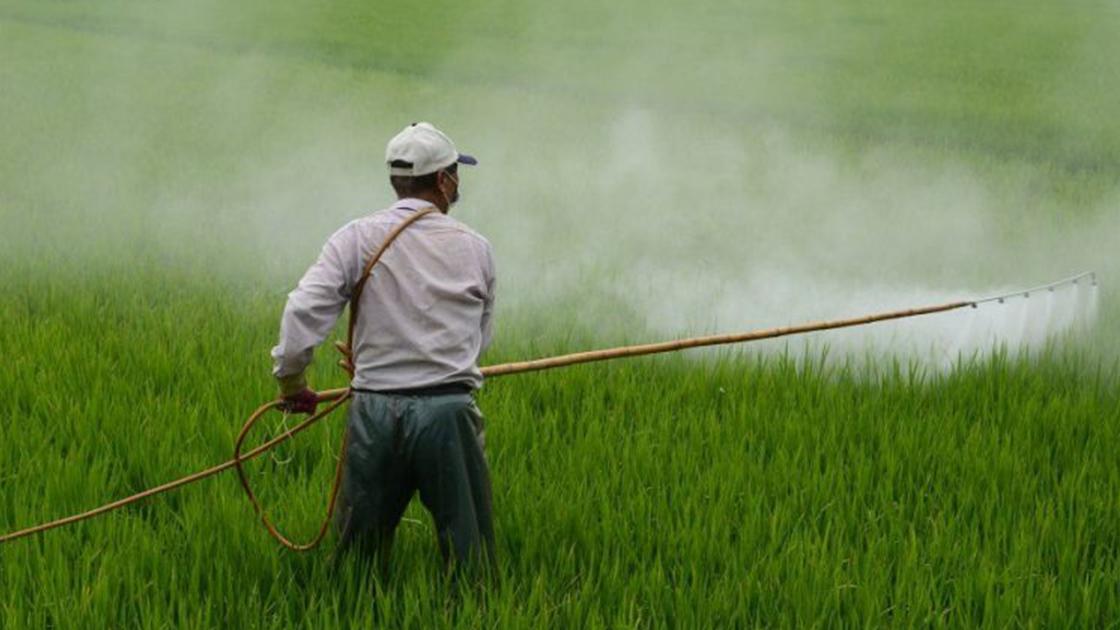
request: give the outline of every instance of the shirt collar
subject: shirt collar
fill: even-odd
[[[395,209],[403,209],[412,211],[416,211],[428,207],[432,207],[435,205],[430,202],[422,199],[414,198],[404,198],[396,201],[392,207]]]

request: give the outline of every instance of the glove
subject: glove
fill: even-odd
[[[279,409],[286,413],[301,413],[312,415],[316,412],[317,406],[319,401],[317,393],[307,387],[295,393],[283,396]]]
[[[286,413],[305,413],[310,415],[315,413],[318,401],[318,395],[307,386],[306,380],[302,374],[297,374],[278,378],[282,402],[279,408]]]

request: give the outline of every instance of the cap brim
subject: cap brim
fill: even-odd
[[[457,162],[462,164],[471,165],[477,165],[478,163],[477,159],[471,155],[459,153],[458,157]]]

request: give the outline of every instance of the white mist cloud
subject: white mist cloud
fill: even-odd
[[[120,224],[128,234],[109,243],[141,241],[183,259],[202,259],[207,273],[257,278],[280,291],[290,288],[330,233],[349,219],[388,204],[391,196],[381,161],[385,140],[408,121],[431,119],[483,162],[463,176],[464,201],[454,213],[486,234],[497,248],[501,291],[499,316],[555,308],[572,312],[573,324],[611,340],[622,327],[630,338],[651,339],[786,325],[984,296],[1096,268],[1109,287],[1120,271],[1113,257],[1120,233],[1120,193],[1074,202],[1035,184],[1048,167],[880,140],[840,141],[826,130],[830,95],[806,77],[870,44],[843,38],[847,27],[833,19],[793,29],[803,35],[835,35],[823,52],[770,33],[765,22],[741,31],[726,24],[704,36],[679,28],[680,14],[663,8],[637,18],[624,8],[579,17],[591,34],[586,46],[559,46],[552,10],[511,7],[523,20],[524,38],[461,39],[461,47],[492,46],[511,70],[508,85],[468,67],[449,49],[447,67],[417,77],[347,68],[254,48],[209,48],[195,40],[132,39],[112,33],[72,37],[56,54],[83,59],[83,65],[20,78],[21,83],[71,98],[4,111],[66,123],[58,136],[15,129],[34,169],[18,182],[20,196],[71,209],[75,225]],[[1037,327],[1065,330],[1081,319],[1067,305],[1091,307],[1087,298],[1061,293],[1049,298],[814,337],[838,356],[896,353],[942,365],[947,357],[1043,338]],[[169,19],[160,27],[171,33],[183,19],[196,35],[229,10],[216,4]],[[595,37],[626,43],[596,57]]]
[[[699,127],[647,108],[625,109],[598,122],[600,133],[578,137],[576,152],[557,138],[546,162],[528,164],[490,160],[496,179],[478,172],[479,202],[505,208],[514,221],[486,216],[481,225],[502,255],[503,294],[515,309],[567,302],[626,304],[619,317],[637,317],[645,338],[670,338],[710,332],[750,330],[940,304],[1026,288],[1103,265],[1106,250],[1083,248],[1090,233],[1107,242],[1096,219],[1069,233],[1057,234],[1044,228],[1007,230],[1006,222],[1030,222],[1018,204],[1027,194],[1024,184],[994,168],[986,173],[944,156],[929,162],[894,147],[842,153],[798,144],[788,133],[772,127],[757,132],[721,122]],[[958,312],[813,336],[812,344],[829,346],[833,358],[890,354],[944,368],[958,356],[981,356],[1002,346],[1039,348],[1050,335],[1068,332],[1092,315],[1090,306],[1068,287],[1055,293]],[[551,186],[539,182],[518,186],[538,169],[548,173]],[[594,316],[581,323],[594,327]]]

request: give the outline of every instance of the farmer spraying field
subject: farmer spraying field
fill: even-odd
[[[388,209],[346,224],[329,239],[317,260],[290,295],[282,318],[279,344],[271,351],[286,411],[315,414],[318,397],[303,378],[315,348],[324,340],[349,302],[353,304],[351,347],[346,349],[345,367],[352,375],[341,501],[335,517],[343,548],[357,547],[363,555],[376,555],[386,572],[394,532],[416,491],[434,519],[441,554],[449,566],[493,557],[490,478],[484,454],[483,420],[472,395],[483,383],[477,360],[490,342],[495,280],[491,246],[483,237],[447,214],[459,197],[458,164],[476,165],[475,158],[459,153],[449,137],[428,123],[412,123],[387,143],[386,160],[398,201]],[[384,244],[392,230],[411,218],[415,223],[397,239],[368,279],[362,272],[371,254]]]
[[[417,627],[1111,627],[1120,616],[1119,333],[1120,129],[1116,115],[1120,14],[1104,3],[605,3],[133,2],[4,2],[0,10],[5,148],[0,149],[0,381],[5,393],[0,455],[0,628]],[[473,364],[486,383],[470,395],[486,415],[484,461],[491,471],[493,544],[483,535],[462,563],[453,527],[439,532],[413,469],[378,473],[430,436],[419,423],[460,426],[458,449],[481,440],[461,395],[392,395],[436,383],[397,363],[405,341],[446,348],[464,295],[458,282],[445,299],[415,298],[478,264],[441,231],[457,220],[487,237],[501,270],[493,342]],[[412,121],[430,120],[482,164],[435,169],[428,191],[393,194],[385,144]],[[321,307],[292,319],[306,330],[278,343],[281,311],[320,250],[346,282],[313,282],[304,306],[330,298],[338,323]],[[394,531],[373,502],[414,496]],[[284,350],[286,396],[279,396],[269,352]],[[355,246],[347,256],[331,235],[354,220]],[[547,162],[528,166],[526,148],[547,148]],[[469,589],[478,566],[487,587]]]
[[[494,546],[489,473],[484,453],[483,421],[473,397],[485,378],[512,375],[602,361],[795,336],[954,312],[968,313],[967,325],[958,335],[958,360],[969,347],[1017,350],[1018,345],[1002,345],[1009,332],[1014,343],[1044,340],[1090,327],[1098,309],[1097,273],[1087,272],[1038,286],[981,298],[962,299],[855,317],[601,349],[478,367],[478,358],[490,343],[495,280],[490,242],[447,214],[459,197],[458,164],[477,164],[475,158],[459,153],[447,136],[428,123],[413,123],[390,141],[385,155],[398,201],[382,212],[350,222],[331,237],[288,300],[281,323],[280,342],[271,350],[281,397],[263,404],[249,416],[235,440],[233,458],[89,510],[0,535],[0,545],[94,518],[233,469],[237,471],[243,490],[266,529],[281,545],[298,552],[314,549],[323,541],[333,521],[340,536],[340,549],[358,548],[364,557],[378,557],[385,573],[395,531],[416,492],[435,520],[437,541],[447,569],[494,564]],[[353,402],[323,522],[310,542],[295,543],[278,530],[254,491],[244,465],[321,421],[348,402]],[[325,339],[348,304],[350,308],[347,342],[338,344],[350,382],[346,388],[312,391],[304,376],[317,346]],[[255,425],[271,411],[305,413],[310,417],[251,448],[246,443]]]
[[[362,558],[376,560],[383,576],[387,573],[394,533],[416,492],[435,522],[435,534],[446,567],[455,579],[495,566],[489,471],[483,451],[483,419],[472,398],[485,377],[497,377],[601,361],[792,336],[952,312],[968,313],[981,345],[990,345],[1006,319],[1017,336],[1045,338],[1086,326],[1096,312],[1098,284],[1095,272],[1084,273],[1048,284],[989,297],[965,299],[850,318],[596,350],[479,367],[478,358],[490,342],[495,280],[490,244],[447,213],[459,197],[459,164],[476,164],[475,159],[459,153],[449,138],[426,122],[408,126],[388,143],[386,158],[398,201],[384,211],[351,222],[331,236],[288,300],[281,323],[280,341],[271,353],[282,396],[259,407],[244,424],[235,442],[232,459],[87,511],[0,535],[0,545],[103,515],[234,468],[257,515],[274,538],[290,550],[309,551],[323,541],[333,522],[340,538],[339,550],[356,550]],[[352,403],[325,518],[313,539],[304,544],[293,543],[276,528],[254,492],[244,464],[296,436],[348,402]],[[313,392],[304,375],[316,348],[329,334],[347,305],[351,308],[346,343],[339,344],[350,383],[344,388]],[[306,413],[310,417],[249,449],[245,444],[255,424],[271,411]]]

